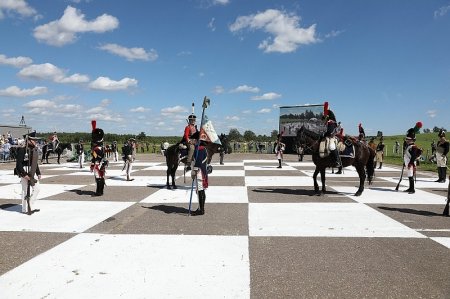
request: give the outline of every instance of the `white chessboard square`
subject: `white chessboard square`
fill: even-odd
[[[119,169],[107,169],[105,174],[106,178],[110,177],[114,177],[125,176],[126,174],[125,170],[123,171]],[[84,176],[94,176],[93,172],[91,172],[89,168],[84,169],[86,170],[82,170],[80,171],[67,174],[65,175]],[[131,173],[133,173],[139,170],[132,170]]]
[[[0,211],[0,231],[23,231],[46,232],[56,232],[79,233],[84,231],[113,215],[134,204],[130,202],[117,202],[95,201],[90,202],[84,201],[68,201],[46,200],[37,200],[32,208],[35,209],[40,209],[40,211],[35,213],[30,216],[22,213],[20,204]]]
[[[392,237],[415,238],[425,238],[425,236],[408,227],[361,203],[256,203],[249,203],[249,232],[250,236],[277,236],[300,237]]]
[[[245,171],[243,170],[223,170],[214,168],[212,172],[207,176],[216,177],[244,177],[245,175]],[[190,175],[190,172],[189,173]]]
[[[6,174],[8,175],[1,175],[0,178],[0,184],[16,184],[21,182],[21,178],[18,177],[18,176],[10,174]],[[41,179],[50,178],[55,176],[57,175],[43,175],[42,174]]]
[[[40,191],[36,199],[42,199],[62,193],[66,191],[72,190],[84,187],[86,185],[79,185],[57,184],[40,184]],[[12,199],[16,199],[20,200],[22,193],[22,187],[20,183],[15,184],[0,186],[0,198]]]
[[[373,187],[365,188],[361,196],[353,196],[358,189],[354,187],[334,186],[329,186],[336,191],[349,197],[353,200],[361,203],[370,204],[378,203],[383,204],[434,204],[441,205],[445,204],[446,197],[416,189],[414,194],[409,194],[400,190],[395,192],[395,187]]]
[[[447,189],[448,187],[448,183],[442,183],[434,182],[438,179],[436,178],[431,178],[417,177],[415,184],[415,188],[430,188]],[[397,184],[399,181],[399,177],[380,177],[380,179]],[[408,177],[403,176],[403,178],[400,184],[400,186],[409,186],[409,181]]]
[[[335,174],[333,174],[331,169],[327,168],[325,172],[326,179],[329,178],[339,177],[354,178],[359,178],[359,176],[355,169],[352,167],[345,168],[343,168],[343,173],[341,174],[337,174],[335,173],[339,170],[336,168],[334,170]],[[314,171],[315,170],[301,170],[301,172],[310,177],[313,177]],[[317,177],[319,181],[320,179],[320,172]]]
[[[242,167],[244,166],[244,162],[229,162],[225,161],[223,165],[219,165],[221,164],[218,162],[211,163],[212,166],[217,167]]]
[[[288,162],[284,163],[286,164],[293,167],[315,167],[315,164],[312,162],[308,162],[304,161],[306,162],[300,161],[302,162]]]
[[[0,277],[0,288],[4,298],[20,297],[26,298],[109,298],[250,298],[250,268],[247,236],[152,235],[122,235],[80,234],[41,254]]]
[[[244,166],[244,170],[249,171],[278,171],[279,169],[277,168],[279,164],[277,164],[279,163],[275,161],[274,160],[273,165],[248,165]],[[289,170],[298,171],[297,169],[291,166],[288,166],[284,165],[283,167],[282,165],[282,170]]]
[[[135,176],[131,175],[132,181],[127,181],[125,176],[121,177],[117,176],[117,177],[108,178],[106,181],[106,185],[109,186],[132,186],[137,187],[156,186],[160,186],[164,185],[165,187],[167,178],[166,176]]]
[[[450,237],[433,237],[429,238],[431,239],[450,249]]]
[[[152,166],[141,169],[139,170],[150,171],[165,171],[167,170],[167,166],[165,165],[155,165],[153,166]],[[177,171],[180,170],[182,171],[183,169],[184,168],[180,165],[177,170]]]
[[[248,199],[247,188],[243,186],[211,186],[206,190],[207,202],[210,203],[248,203]],[[188,203],[190,200],[191,192],[191,188],[181,188],[173,190],[163,189],[159,190],[141,201],[141,203]],[[194,189],[192,196],[193,202],[197,202],[197,196]]]
[[[278,160],[274,158],[275,159],[267,160],[263,159],[259,160],[243,160],[244,164],[249,163],[261,164],[272,163],[272,164],[275,163],[275,164],[278,163]]]
[[[245,186],[257,187],[276,186],[280,187],[285,186],[291,186],[295,187],[300,186],[313,186],[312,178],[304,176],[297,176],[245,176]]]

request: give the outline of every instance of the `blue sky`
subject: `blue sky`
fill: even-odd
[[[105,132],[138,134],[142,132],[149,136],[181,135],[193,101],[199,118],[203,96],[209,96],[212,105],[205,111],[219,133],[228,133],[231,128],[268,135],[278,128],[279,106],[318,104],[327,101],[348,134],[355,135],[360,121],[368,135],[381,131],[386,135],[403,134],[418,121],[422,121],[425,128],[441,127],[450,128],[450,1],[406,0],[389,1],[329,0],[288,1],[274,0],[121,0],[0,0],[0,124],[17,125],[24,114],[26,123],[39,132],[90,132],[90,120],[94,119]]]

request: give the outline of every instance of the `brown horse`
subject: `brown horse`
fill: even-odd
[[[72,151],[72,147],[71,143],[58,143],[58,146],[57,144],[56,149],[49,148],[49,144],[45,144],[42,148],[42,156],[41,163],[43,163],[45,158],[46,163],[49,164],[48,159],[50,153],[58,154],[57,155],[57,163],[60,164],[60,158],[62,154],[65,149]]]
[[[186,172],[186,164],[187,156],[180,160],[180,143],[176,143],[168,148],[165,153],[166,158],[167,170],[167,178],[166,185],[167,189],[171,189],[171,185],[169,183],[169,177],[173,178],[172,179],[172,188],[175,189],[177,188],[175,182],[175,175],[179,165],[181,161],[181,163],[185,164],[184,171],[184,176]],[[220,134],[219,138],[222,144],[222,145],[217,144],[213,143],[207,143],[206,147],[207,151],[207,167],[208,173],[212,173],[212,166],[210,165],[212,158],[215,153],[219,153],[225,150],[228,146],[228,140],[225,134]]]
[[[372,179],[374,175],[374,165],[373,161],[375,156],[375,152],[365,144],[360,142],[353,138],[346,136],[346,140],[350,141],[354,147],[354,156],[352,157],[345,156],[341,157],[342,166],[346,167],[351,165],[355,167],[360,180],[359,188],[355,194],[355,196],[360,196],[364,189],[364,184],[366,177],[366,170],[369,186],[372,182]],[[312,148],[312,159],[316,167],[313,177],[314,183],[314,189],[317,195],[321,194],[317,181],[317,176],[320,171],[322,185],[322,192],[326,193],[325,180],[325,170],[326,168],[335,166],[335,162],[331,155],[321,158],[319,154],[319,146],[321,138],[321,135],[307,129],[302,126],[297,132],[297,138],[300,142],[305,143]]]

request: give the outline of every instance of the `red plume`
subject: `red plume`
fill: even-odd
[[[96,120],[91,120],[92,131],[94,131],[96,128]]]
[[[328,102],[324,102],[324,114],[323,112],[324,116],[325,116],[329,115],[328,114],[329,103]]]
[[[420,128],[422,128],[423,125],[422,122],[418,121],[420,122],[417,122],[414,128],[414,130],[416,133],[419,132]]]

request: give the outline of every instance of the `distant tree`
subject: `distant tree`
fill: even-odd
[[[138,134],[136,138],[139,140],[142,140],[146,138],[146,134],[143,132],[142,132]]]
[[[423,130],[423,133],[431,133],[431,130],[428,128],[427,128]]]
[[[228,139],[231,141],[238,141],[242,139],[242,135],[240,133],[237,129],[233,128],[234,129],[230,129],[228,136]]]
[[[270,137],[272,138],[270,139],[276,139],[278,134],[278,130],[273,130],[271,133]]]
[[[433,127],[433,132],[439,133],[437,132],[439,132],[441,128],[439,128],[436,126]]]
[[[245,131],[243,136],[245,141],[249,141],[256,140],[256,135],[253,131],[249,130],[248,130],[246,131]]]

